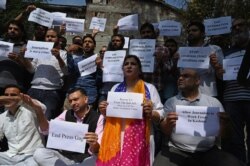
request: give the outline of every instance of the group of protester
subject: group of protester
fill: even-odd
[[[124,78],[124,82],[102,82],[103,67],[102,61],[106,51],[122,50],[125,43],[124,36],[118,33],[120,28],[116,26],[108,46],[103,46],[99,52],[96,61],[97,71],[91,74],[82,77],[78,67],[78,63],[94,55],[96,44],[95,37],[96,33],[89,35],[73,37],[72,44],[66,45],[67,41],[61,34],[65,30],[65,26],[59,31],[36,24],[32,40],[37,41],[54,42],[54,47],[51,51],[53,57],[46,59],[31,59],[24,56],[26,49],[27,40],[22,20],[36,7],[31,5],[14,20],[8,22],[3,41],[14,43],[14,50],[6,57],[0,56],[0,106],[4,107],[0,116],[0,140],[6,138],[8,147],[3,140],[0,145],[0,165],[27,165],[31,166],[40,165],[48,166],[56,165],[60,166],[67,165],[128,166],[161,166],[165,165],[170,166],[202,165],[235,166],[246,165],[250,160],[250,154],[245,150],[250,148],[249,136],[250,122],[249,55],[250,48],[248,23],[243,19],[235,19],[232,23],[232,44],[228,50],[223,50],[218,46],[205,42],[205,28],[202,22],[191,20],[187,27],[187,47],[209,47],[212,51],[209,56],[210,62],[209,69],[178,68],[177,63],[179,58],[178,49],[178,43],[173,39],[167,39],[163,45],[156,45],[154,54],[155,60],[153,73],[143,73],[140,59],[134,55],[126,55],[122,67]],[[193,106],[219,107],[219,117],[220,131],[217,136],[202,137],[175,133],[175,128],[178,117],[176,110],[176,105]],[[49,131],[50,119],[79,123],[89,124],[88,132],[84,137],[87,143],[84,153],[81,153],[50,149],[45,147],[46,137]],[[108,104],[107,97],[109,91],[118,92],[131,92],[143,94],[143,119],[132,119],[108,117],[106,113]],[[243,57],[237,80],[231,81],[222,81],[222,76],[224,72],[222,60],[234,57]],[[139,32],[142,39],[157,39],[157,34],[152,24],[147,22],[141,25]],[[222,98],[216,99],[220,93],[224,94]],[[221,89],[215,85],[222,85]]]

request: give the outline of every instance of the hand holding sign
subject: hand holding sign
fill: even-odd
[[[176,121],[178,120],[178,116],[176,112],[169,112],[166,117],[163,121],[161,125],[161,127],[162,125],[164,129],[164,133],[168,136],[170,136],[170,133],[171,135],[173,129],[176,125]]]
[[[99,149],[98,136],[97,134],[92,132],[89,132],[85,134],[84,139],[86,139],[86,144],[87,142],[90,146],[90,151],[94,153],[97,153]]]

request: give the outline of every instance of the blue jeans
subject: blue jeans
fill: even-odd
[[[59,115],[62,111],[60,107],[62,106],[62,97],[60,91],[61,90],[48,90],[36,89],[32,88],[28,90],[28,94],[33,98],[37,99],[38,100],[44,104],[46,105],[47,109],[45,115],[46,116],[48,120],[53,119]]]
[[[239,159],[245,162],[250,162],[250,152],[247,156],[246,149],[246,145],[249,152],[250,149],[250,101],[225,101],[224,103],[224,107],[226,112],[229,113],[232,123],[232,133],[231,137],[227,139],[222,139],[222,148],[227,151],[233,154]],[[246,128],[246,135],[245,132],[245,126]],[[246,142],[245,140],[246,137]]]

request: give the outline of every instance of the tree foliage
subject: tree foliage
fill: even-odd
[[[188,1],[188,6],[186,12],[186,19],[189,20],[202,20],[208,18],[213,18],[223,16],[231,16],[234,18],[244,18],[248,20],[250,17],[250,9],[249,11],[250,5],[250,0],[211,0],[207,1],[201,0],[193,0],[189,2]]]
[[[24,11],[29,4],[34,4],[38,7],[44,6],[43,5],[41,2],[41,0],[7,0],[6,7],[6,9],[1,11],[0,12],[0,34],[3,34],[5,30],[3,29],[5,28],[4,26],[11,20],[12,20],[22,12]],[[29,25],[28,21],[26,20],[22,23],[26,26],[24,27],[28,27]]]

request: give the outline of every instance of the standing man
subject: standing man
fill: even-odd
[[[247,85],[236,80],[230,81],[225,81],[224,100],[224,104],[225,110],[230,116],[232,120],[233,126],[233,131],[231,139],[222,141],[222,148],[233,154],[243,161],[249,164],[250,160],[250,152],[246,157],[246,149],[250,150],[250,135],[249,137],[250,131],[250,89]],[[239,57],[243,57],[246,51],[246,48],[249,43],[249,30],[246,21],[243,19],[235,19],[232,24],[232,37],[234,44],[232,48],[227,52],[225,54],[225,59],[229,59]],[[249,62],[242,61],[243,64]],[[238,74],[243,74],[242,72]],[[248,75],[248,73],[244,75]],[[245,131],[246,128],[246,133]],[[245,140],[246,137],[246,142]]]
[[[124,45],[125,43],[125,39],[123,35],[119,34],[115,33],[117,34],[114,34],[111,38],[111,42],[109,44],[107,51],[114,51],[123,50]],[[100,92],[98,102],[99,103],[102,101],[106,101],[107,99],[108,92],[109,92],[114,85],[118,83],[119,82],[104,82],[103,84],[102,82],[102,87],[100,89],[99,94]]]
[[[73,57],[72,55],[69,55],[67,61],[68,65],[68,69],[69,71],[75,78],[74,82],[73,87],[77,87],[85,89],[89,97],[88,101],[90,105],[95,106],[97,98],[98,90],[101,85],[102,81],[101,79],[102,71],[100,66],[101,62],[100,58],[97,57],[96,61],[97,67],[97,71],[91,74],[85,76],[81,76],[81,73],[79,72],[78,65],[79,62],[88,58],[94,55],[94,51],[96,46],[96,42],[94,38],[89,35],[87,35],[82,38],[83,43],[83,54],[74,58]]]
[[[34,155],[35,160],[37,161],[40,166],[57,166],[70,165],[80,163],[84,162],[85,159],[91,157],[92,163],[91,161],[91,166],[95,164],[95,157],[90,155],[97,154],[99,150],[100,146],[101,137],[102,137],[104,119],[102,115],[101,115],[96,111],[91,108],[88,104],[88,97],[85,90],[81,88],[72,88],[68,93],[68,98],[70,105],[72,109],[65,111],[56,118],[56,120],[72,122],[78,123],[89,124],[88,133],[84,137],[86,140],[87,144],[85,149],[85,153],[79,153],[60,150],[54,150],[45,148],[41,148],[36,151]],[[46,119],[45,125],[41,127],[42,131],[47,134],[49,127],[49,123]],[[85,166],[90,166],[90,164],[89,164]]]
[[[167,48],[164,46],[160,46],[156,45],[155,50],[154,56],[155,58],[154,70],[153,73],[143,73],[143,76],[145,81],[153,84],[161,95],[163,88],[164,84],[163,79],[163,75],[166,74],[165,69],[164,71],[164,66],[167,62],[167,60],[169,57],[169,53],[168,48]],[[142,25],[140,28],[140,33],[141,39],[157,39],[157,34],[154,29],[154,26],[150,23],[147,22],[143,24]]]
[[[191,47],[210,47],[212,51],[210,55],[208,55],[210,58],[210,64],[209,69],[197,69],[198,72],[200,76],[200,84],[199,88],[201,92],[205,94],[211,96],[216,97],[218,96],[216,82],[216,76],[219,77],[221,76],[222,63],[223,57],[223,53],[220,47],[215,45],[210,45],[206,44],[204,40],[205,36],[205,27],[203,23],[198,21],[191,21],[188,25],[187,29],[188,37],[188,46]]]
[[[239,166],[239,161],[232,155],[221,150],[217,148],[216,143],[216,137],[214,136],[205,137],[197,136],[193,136],[182,134],[175,133],[176,122],[178,119],[178,115],[176,112],[176,105],[189,106],[194,106],[192,107],[200,106],[215,107],[219,107],[220,111],[218,115],[220,122],[220,131],[221,137],[227,134],[228,126],[228,120],[223,108],[221,104],[217,99],[204,94],[199,91],[200,77],[195,69],[183,69],[180,74],[178,81],[179,94],[167,100],[164,106],[164,110],[166,115],[165,119],[161,123],[161,127],[162,131],[165,135],[162,150],[158,155],[155,160],[154,166],[210,166]]]
[[[7,139],[9,149],[4,152],[0,152],[0,164],[7,165],[19,165],[34,166],[38,166],[33,158],[33,154],[36,149],[43,146],[41,138],[38,130],[38,126],[42,126],[44,121],[44,113],[46,108],[43,104],[27,95],[21,93],[21,89],[15,85],[8,85],[4,91],[4,95],[0,97],[0,105],[4,105],[6,111],[0,115],[0,141],[4,135]]]
[[[0,56],[0,95],[4,94],[3,93],[3,89],[6,85],[10,84],[14,84],[18,85],[24,89],[25,90],[29,89],[29,85],[31,78],[31,77],[27,70],[22,66],[17,63],[21,60],[19,55],[21,47],[22,48],[26,45],[25,34],[25,30],[23,24],[17,21],[13,20],[9,22],[7,26],[7,30],[5,34],[5,38],[3,40],[6,42],[14,43],[13,52],[9,53],[8,57],[6,57]]]

